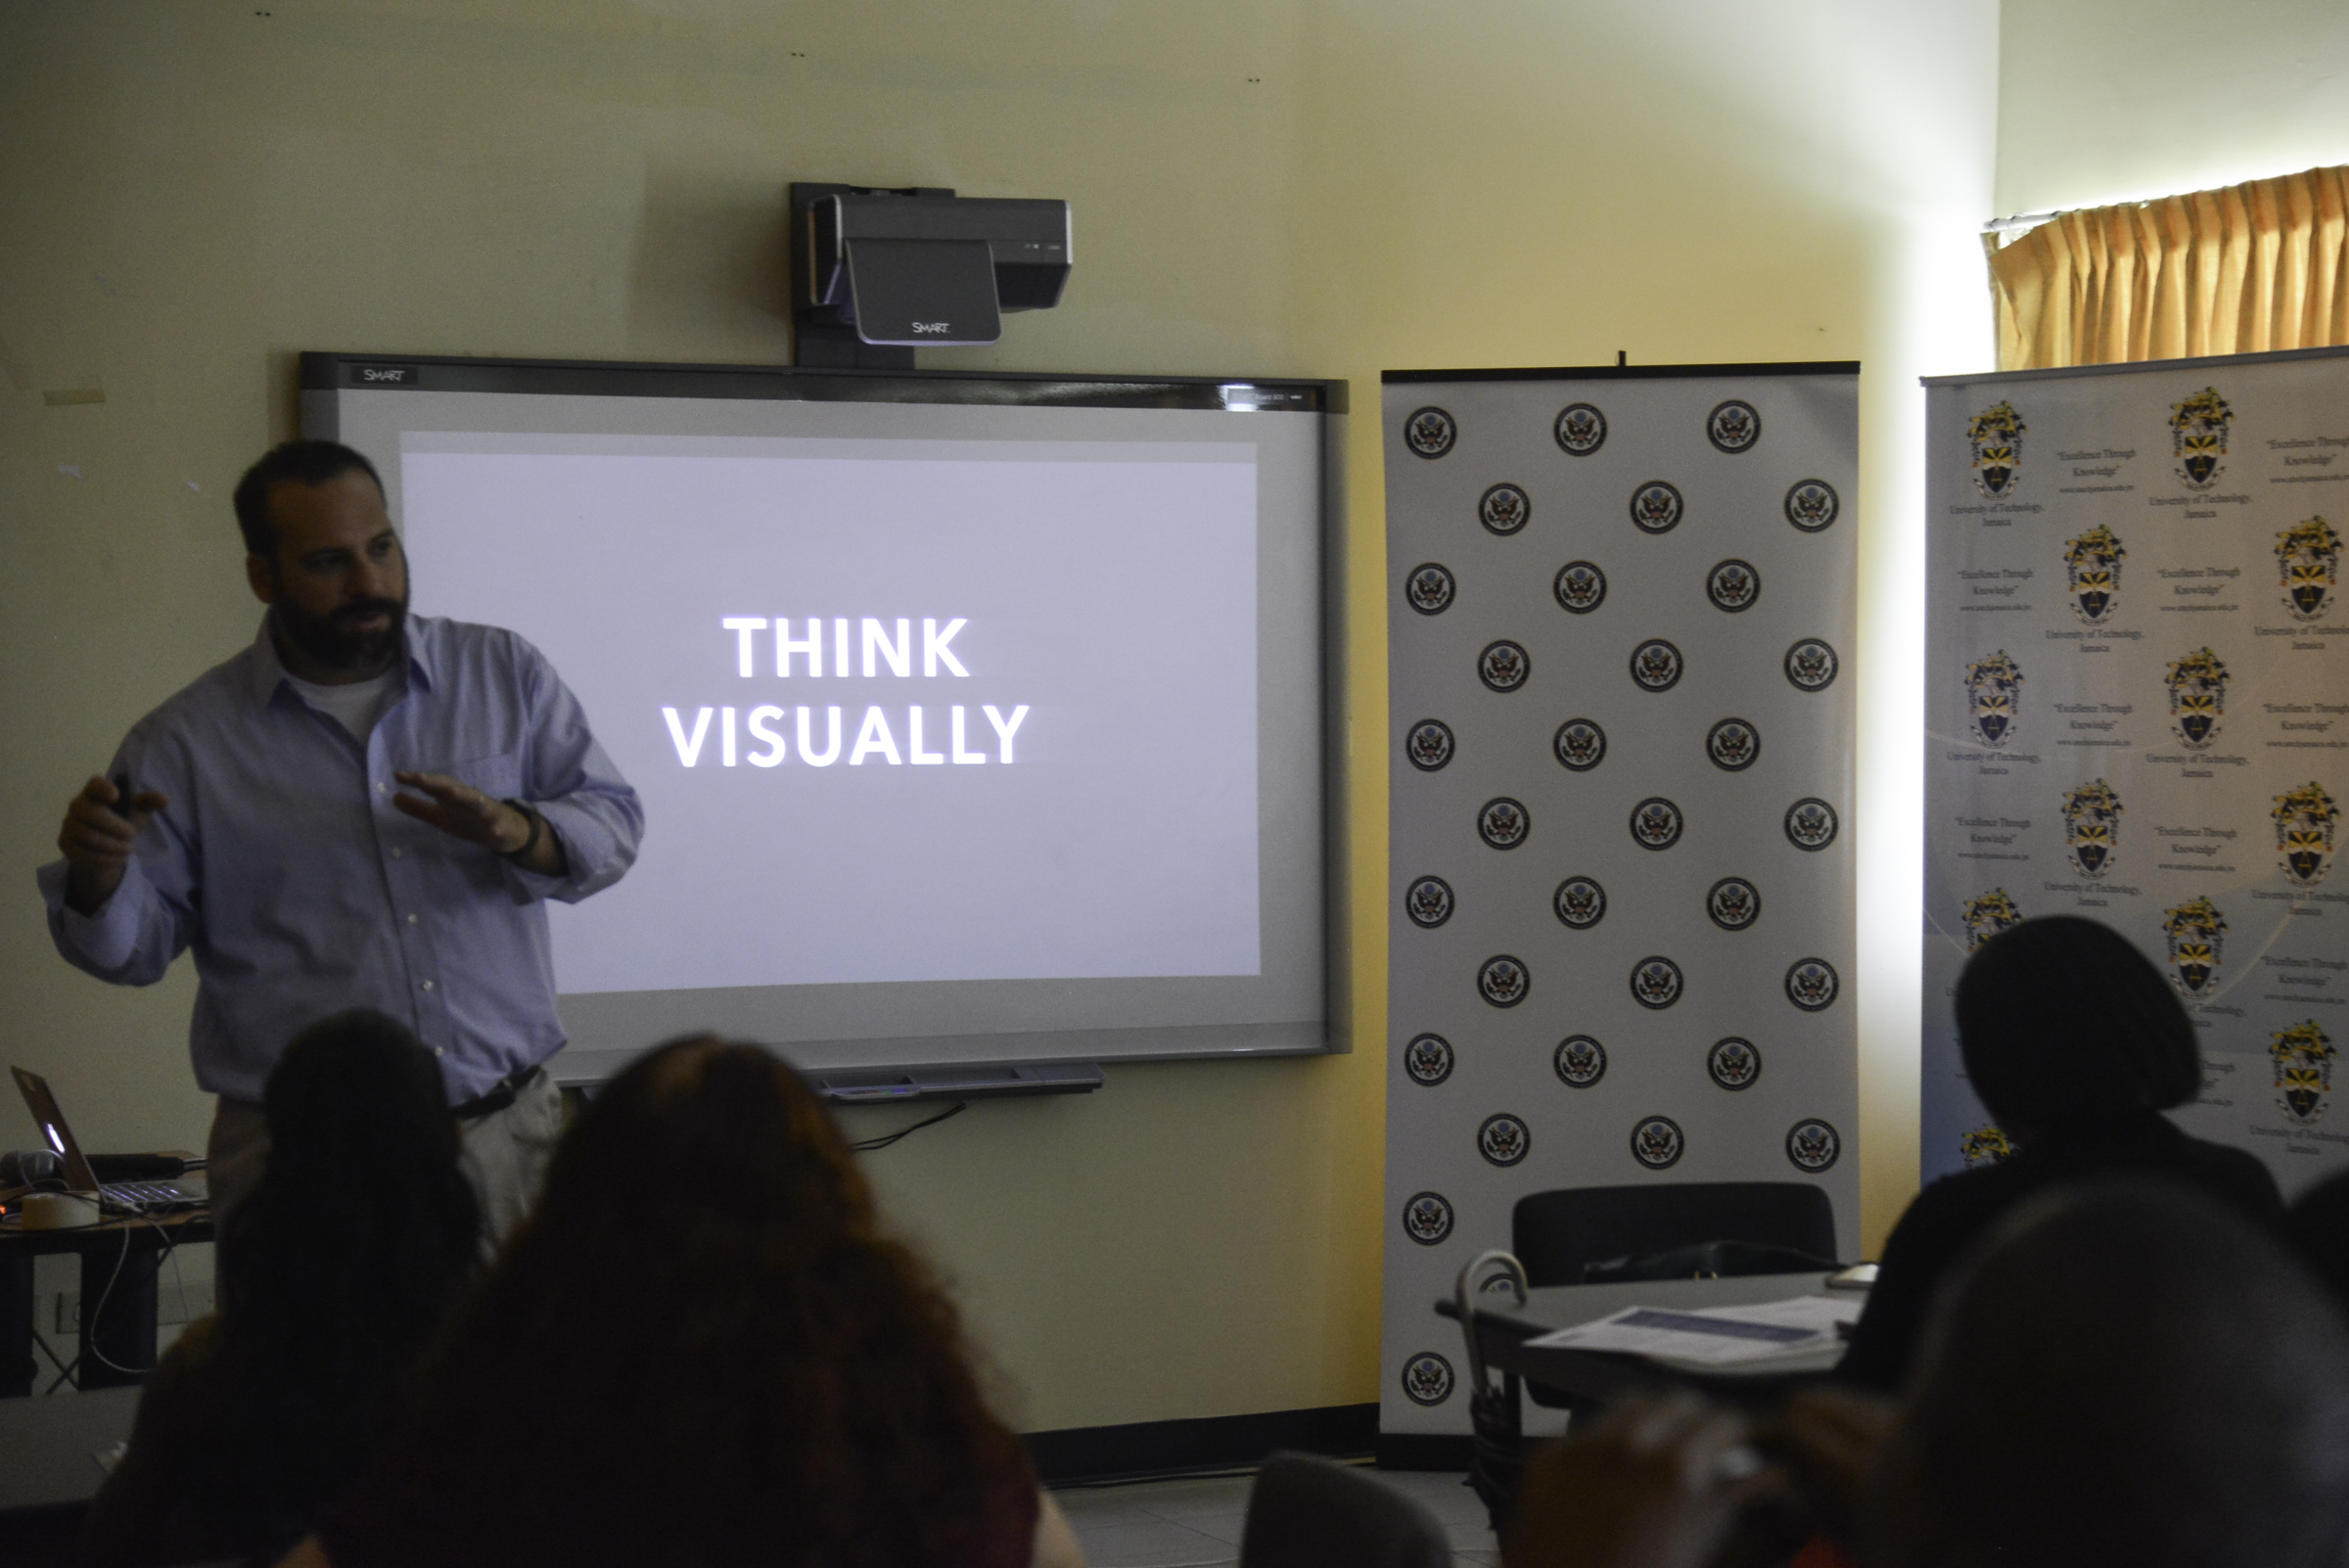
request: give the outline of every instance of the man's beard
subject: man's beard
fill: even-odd
[[[278,629],[303,653],[321,665],[337,670],[371,669],[387,666],[401,647],[407,604],[403,599],[368,598],[341,606],[324,617],[312,617],[280,597],[271,610]],[[374,613],[386,616],[387,623],[381,630],[357,631],[352,623]]]

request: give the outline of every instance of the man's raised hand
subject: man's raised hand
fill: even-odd
[[[69,804],[57,841],[69,866],[67,903],[84,917],[97,914],[120,884],[134,851],[136,840],[157,812],[168,808],[168,798],[157,791],[139,791],[124,800],[123,792],[106,778],[93,776]]]
[[[456,838],[485,847],[500,854],[513,853],[530,840],[531,818],[507,804],[456,779],[437,773],[398,771],[393,775],[401,785],[421,793],[394,795],[392,803],[396,808]]]

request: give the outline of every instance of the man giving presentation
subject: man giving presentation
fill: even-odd
[[[643,821],[638,799],[594,739],[581,707],[537,650],[509,630],[408,614],[408,566],[374,469],[355,449],[305,439],[278,445],[248,472],[234,493],[250,586],[268,608],[254,642],[146,715],[69,807],[59,842],[65,856],[38,873],[57,948],[72,964],[113,984],[152,985],[190,947],[200,976],[190,1045],[199,1085],[218,1097],[207,1152],[216,1217],[252,1190],[267,1155],[261,1089],[280,1051],[309,1022],[352,1007],[374,1007],[406,1025],[437,1054],[488,1227],[501,1236],[528,1207],[560,1126],[560,1096],[541,1064],[566,1042],[556,1013],[545,898],[576,901],[616,882],[634,860]]]

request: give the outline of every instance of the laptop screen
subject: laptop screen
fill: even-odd
[[[99,1183],[58,1108],[49,1086],[42,1077],[16,1066],[12,1072],[28,1107],[46,1141],[62,1157],[64,1177],[69,1190],[88,1192],[99,1191]]]

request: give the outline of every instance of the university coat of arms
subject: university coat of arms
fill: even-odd
[[[2172,406],[2173,446],[2179,480],[2189,489],[2203,491],[2213,487],[2223,470],[2231,426],[2234,416],[2230,406],[2213,388],[2208,388]]]

